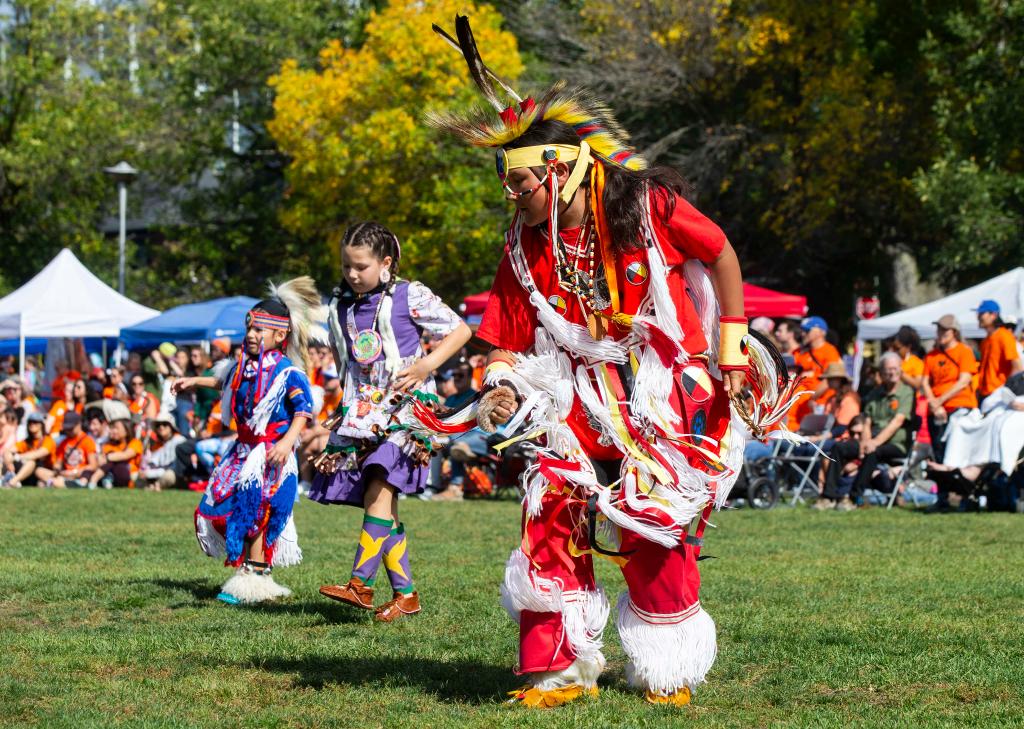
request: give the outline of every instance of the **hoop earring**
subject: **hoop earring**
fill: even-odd
[[[391,273],[389,269],[385,268],[380,272],[379,279],[380,283],[387,285],[391,279]]]

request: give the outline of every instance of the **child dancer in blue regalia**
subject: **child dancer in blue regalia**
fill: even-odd
[[[397,512],[399,493],[422,493],[428,474],[429,453],[401,427],[408,393],[418,399],[436,397],[431,372],[460,350],[472,335],[468,326],[422,283],[397,280],[400,247],[396,235],[378,223],[362,223],[349,228],[342,241],[343,279],[329,308],[330,337],[344,390],[339,412],[326,422],[332,431],[327,450],[315,461],[318,471],[308,497],[324,504],[345,504],[366,508],[350,581],[344,585],[325,585],[319,590],[324,596],[373,611],[373,583],[383,560],[393,591],[393,598],[375,610],[375,619],[386,623],[421,610],[409,565],[408,539]],[[443,339],[426,355],[420,339],[424,332]]]
[[[271,567],[297,565],[302,559],[292,515],[297,489],[296,443],[307,422],[313,417],[313,404],[305,363],[311,310],[321,304],[313,281],[305,276],[270,289],[270,296],[254,306],[247,316],[243,351],[239,360],[212,377],[185,378],[174,383],[176,393],[197,386],[222,388],[222,416],[226,424],[236,423],[237,439],[213,473],[195,514],[196,537],[205,553],[215,558],[226,554],[225,565],[239,568],[222,588],[218,598],[231,604],[261,602],[289,595],[291,591],[272,580]]]

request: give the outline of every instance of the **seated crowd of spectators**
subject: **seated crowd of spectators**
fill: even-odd
[[[935,323],[935,340],[927,353],[915,329],[904,325],[893,338],[883,341],[877,362],[864,363],[856,392],[838,348],[827,340],[829,327],[821,317],[809,317],[800,322],[789,320],[752,323],[776,341],[792,373],[801,375],[807,393],[791,412],[787,428],[801,433],[811,442],[794,448],[795,455],[808,456],[819,450],[824,455],[814,473],[820,492],[814,508],[848,511],[865,504],[869,491],[892,492],[894,470],[882,465],[903,467],[914,441],[932,451],[923,461],[936,485],[929,496],[912,501],[930,503],[931,510],[948,511],[952,491],[966,498],[986,464],[972,464],[968,470],[952,462],[965,456],[947,456],[951,423],[980,408],[986,412],[997,406],[1013,411],[1024,411],[1024,350],[1014,334],[1015,323],[1002,321],[998,302],[985,299],[976,309],[979,327],[987,333],[975,348],[963,340],[960,323],[953,314],[940,317]],[[773,457],[774,446],[756,442],[747,445],[747,461]],[[1019,453],[1013,453],[1010,462],[1017,462]]]
[[[26,379],[15,376],[13,357],[0,360],[0,482],[3,487],[143,488],[153,490],[188,487],[200,491],[237,434],[222,423],[219,392],[202,388],[190,393],[173,394],[171,385],[177,378],[211,375],[219,361],[238,354],[227,339],[213,340],[208,353],[198,346],[179,347],[167,342],[147,354],[131,352],[123,365],[104,369],[96,366],[85,374],[59,361],[50,385],[43,392],[38,361],[26,362]],[[310,377],[318,412],[303,434],[299,449],[300,489],[308,488],[314,474],[312,460],[324,449],[330,432],[322,424],[340,406],[342,388],[329,347],[317,343],[309,349]],[[487,456],[487,445],[470,435],[431,464],[431,486],[423,498],[461,499],[467,476],[466,462]],[[483,374],[483,357],[463,354],[436,376],[438,391],[448,406],[457,407],[474,395]],[[469,478],[478,483],[488,477],[469,468]]]
[[[787,427],[808,439],[794,451],[799,455],[824,454],[814,472],[820,493],[815,508],[847,511],[865,503],[867,492],[892,490],[891,464],[903,464],[914,441],[931,448],[930,474],[939,485],[929,500],[938,511],[949,508],[951,492],[966,492],[985,464],[946,464],[947,427],[991,397],[1012,411],[1024,411],[1024,389],[1011,393],[1006,386],[1024,380],[1021,347],[993,301],[982,301],[977,310],[979,325],[988,333],[975,350],[962,340],[960,323],[950,314],[937,320],[934,344],[926,353],[915,329],[903,326],[893,338],[884,342],[877,362],[864,363],[857,388],[824,319],[813,315],[801,321],[758,318],[750,324],[775,341],[792,374],[802,375],[806,394],[790,412]],[[221,423],[219,392],[207,389],[174,395],[171,386],[176,378],[209,375],[220,360],[238,355],[228,340],[214,340],[208,350],[165,343],[146,355],[131,352],[123,365],[81,373],[57,362],[54,376],[43,393],[38,362],[27,362],[25,381],[14,375],[12,358],[0,360],[0,481],[6,487],[33,485],[57,487],[202,488],[236,434]],[[431,464],[427,499],[452,500],[491,492],[497,472],[492,440],[476,429],[455,439]],[[322,425],[341,402],[342,388],[328,346],[316,344],[309,347],[310,379],[319,411],[302,436],[299,451],[300,489],[307,488],[314,475],[313,460],[324,448],[330,432]],[[463,352],[434,377],[444,405],[455,409],[474,396],[483,377],[484,357]],[[747,461],[775,457],[774,443],[748,443]]]
[[[54,376],[46,391],[10,373],[0,384],[3,431],[0,437],[1,485],[15,488],[27,485],[46,487],[121,487],[158,489],[182,484],[184,478],[200,471],[182,468],[180,447],[222,435],[210,417],[217,394],[201,393],[186,400],[169,394],[174,378],[212,372],[212,365],[232,353],[229,341],[216,340],[209,355],[198,347],[180,349],[166,342],[146,357],[131,352],[124,365],[109,368],[93,367],[86,375],[62,362],[56,364]],[[42,370],[33,360],[25,369],[36,374]],[[13,369],[5,362],[4,371],[8,373]]]

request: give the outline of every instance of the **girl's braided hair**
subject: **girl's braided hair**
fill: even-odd
[[[389,256],[393,259],[388,269],[392,277],[386,287],[389,291],[398,281],[400,250],[397,236],[386,227],[373,221],[367,221],[351,225],[343,235],[340,245],[340,249],[343,254],[345,247],[369,247],[373,256],[380,261]],[[350,286],[343,276],[339,287],[341,291],[351,291]]]

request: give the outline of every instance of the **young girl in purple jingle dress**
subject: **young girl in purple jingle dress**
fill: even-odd
[[[367,221],[347,229],[341,244],[343,277],[330,306],[330,339],[344,389],[340,409],[325,423],[332,431],[327,449],[316,461],[318,471],[308,497],[323,504],[347,504],[366,508],[350,581],[344,585],[326,585],[319,588],[322,595],[364,609],[373,610],[373,583],[382,560],[394,592],[393,599],[375,610],[375,619],[386,623],[421,610],[409,567],[407,534],[398,517],[398,493],[422,493],[429,473],[422,448],[399,426],[403,417],[402,394],[415,392],[427,396],[435,393],[431,372],[460,350],[472,335],[468,326],[422,283],[397,280],[400,246],[397,237],[384,226]],[[426,355],[420,345],[423,333],[444,338]]]

